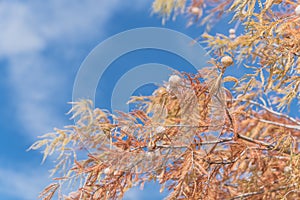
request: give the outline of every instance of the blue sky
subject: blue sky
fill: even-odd
[[[161,27],[161,19],[157,16],[151,16],[151,0],[142,0],[123,1],[119,0],[83,1],[75,0],[71,1],[61,0],[42,1],[34,0],[29,1],[3,0],[0,3],[0,90],[1,94],[0,103],[0,129],[1,133],[0,148],[0,199],[12,200],[36,199],[38,192],[49,183],[48,172],[52,165],[51,159],[41,166],[42,155],[37,151],[26,152],[27,148],[35,141],[37,136],[52,131],[54,127],[60,128],[71,123],[66,114],[70,108],[68,104],[72,99],[73,84],[78,70],[82,62],[92,49],[102,41],[115,34],[133,28],[150,26]],[[161,62],[179,70],[184,70],[183,61],[170,59],[170,55],[159,52],[150,52],[138,53],[117,60],[107,73],[113,78],[100,81],[97,92],[96,106],[105,108],[108,104],[111,90],[116,81],[114,77],[120,77],[120,66],[133,66],[144,63],[153,62]],[[134,189],[127,194],[126,199],[130,200],[141,199],[162,199],[163,195],[159,194],[157,185],[151,184],[145,186],[145,191]],[[185,17],[179,17],[175,22],[169,21],[164,27],[182,32],[193,38],[199,37],[203,30],[196,27],[186,28],[186,21]],[[228,28],[224,29],[224,26],[216,25],[211,32],[227,33]]]

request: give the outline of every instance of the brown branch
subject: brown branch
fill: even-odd
[[[195,144],[197,145],[208,145],[222,143],[233,141],[233,138],[224,138],[224,139],[209,141],[201,142]],[[157,148],[188,148],[191,146],[187,145],[156,145]],[[134,151],[140,149],[146,148],[148,146],[142,146],[138,147],[131,149],[131,151]]]
[[[246,150],[244,150],[239,156],[232,160],[226,160],[216,161],[212,161],[205,159],[204,160],[209,164],[224,164],[222,165],[230,164],[234,163],[245,154]]]
[[[242,102],[248,102],[252,104],[260,107],[273,114],[278,116],[283,117],[299,125],[300,125],[300,121],[297,120],[292,117],[282,113],[272,110],[272,109],[265,106],[257,102],[251,100],[245,101],[247,100],[242,100]]]
[[[295,129],[299,131],[300,131],[300,125],[294,125],[284,124],[277,122],[266,120],[257,118],[253,116],[249,116],[252,117],[254,119],[255,119],[261,122],[271,124],[273,125],[282,127],[291,129]]]
[[[199,145],[208,145],[222,143],[233,141],[233,138],[227,138],[223,139],[210,141],[201,142],[195,144]],[[157,145],[158,148],[189,148],[189,146],[185,145],[173,145],[175,146],[167,145]]]
[[[261,122],[270,124],[286,128],[300,130],[300,122],[297,120],[285,114],[272,110],[272,109],[260,104],[260,103],[250,100],[241,100],[241,102],[247,102],[254,105],[258,106],[262,108],[268,112],[269,112],[277,116],[283,117],[297,124],[298,125],[282,124],[284,123],[275,122],[267,120],[257,118],[253,116],[249,116]],[[239,101],[235,99],[234,101]]]
[[[262,189],[261,190],[253,192],[246,193],[236,196],[232,198],[231,199],[231,200],[238,199],[242,199],[246,197],[252,196],[265,193],[265,191],[266,190]],[[275,192],[279,190],[282,190],[297,186],[297,184],[295,183],[290,185],[285,186],[281,186],[272,190],[269,191],[271,192]]]
[[[254,144],[260,145],[266,147],[271,150],[271,149],[278,150],[280,149],[274,149],[275,147],[273,144],[258,140],[252,138],[239,134],[237,134],[237,136],[238,138]],[[234,141],[234,138],[232,137],[230,138],[226,138],[218,140],[208,141],[196,143],[198,145],[207,145],[223,143],[227,142]],[[155,147],[160,148],[189,148],[189,145],[158,145]],[[148,146],[142,146],[138,147],[130,150],[133,151],[139,149],[145,148]],[[291,152],[285,152],[289,154]]]
[[[267,149],[271,150],[280,151],[283,149],[277,148],[276,149],[274,145],[263,141],[257,140],[254,139],[240,134],[238,134],[238,138],[242,139],[251,143],[257,144],[267,147]],[[291,154],[291,151],[289,150],[285,150],[281,152],[289,155]],[[298,154],[297,152],[296,155]]]
[[[263,141],[257,140],[254,139],[240,134],[237,134],[238,138],[242,139],[248,142],[256,144],[267,147],[269,149],[275,148],[273,147],[275,146],[271,144]]]

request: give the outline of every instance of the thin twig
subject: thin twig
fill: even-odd
[[[261,122],[270,124],[286,128],[299,130],[300,132],[300,125],[294,125],[284,124],[277,122],[266,120],[257,118],[253,116],[250,116],[253,118]]]
[[[196,143],[198,145],[209,145],[214,144],[223,143],[231,141],[233,141],[233,138],[227,138],[223,139],[211,141],[208,141]],[[176,145],[172,146],[168,145],[159,145],[156,147],[161,148],[189,148],[189,146],[187,145]]]
[[[238,138],[242,139],[251,143],[259,144],[260,145],[264,146],[268,148],[274,148],[274,145],[271,144],[263,141],[257,140],[254,139],[240,134],[236,135],[238,136]]]
[[[299,125],[300,125],[300,121],[295,119],[296,118],[294,118],[283,113],[278,112],[273,110],[270,108],[259,103],[252,100],[241,100],[241,102],[248,102],[252,104],[260,107],[271,113],[281,117],[283,117]],[[233,101],[237,101],[236,99]]]
[[[238,199],[242,199],[246,197],[257,195],[259,194],[263,194],[265,191],[266,190],[262,189],[261,190],[253,192],[252,192],[241,194],[232,198],[231,199],[231,200]],[[296,186],[298,185],[295,183],[290,185],[284,186],[283,186],[276,188],[272,190],[269,191],[271,192],[275,192],[279,190],[282,190]]]

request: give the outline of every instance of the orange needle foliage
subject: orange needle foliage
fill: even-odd
[[[97,108],[93,109],[92,102],[88,100],[73,103],[73,118],[79,119],[75,124],[45,135],[38,141],[32,145],[30,149],[38,149],[44,147],[44,159],[53,154],[57,155],[57,163],[52,172],[53,175],[62,174],[59,178],[54,178],[57,182],[47,187],[41,194],[42,199],[51,199],[58,188],[65,188],[68,182],[78,184],[76,190],[65,196],[59,193],[59,197],[70,200],[79,199],[121,199],[127,190],[134,186],[142,187],[147,182],[154,180],[161,184],[161,190],[170,190],[167,199],[300,199],[300,156],[299,152],[300,120],[289,115],[288,109],[291,102],[299,103],[300,67],[299,63],[300,47],[300,18],[294,10],[300,2],[287,0],[267,0],[263,2],[259,0],[194,0],[190,2],[183,0],[154,0],[153,11],[162,15],[164,20],[179,14],[186,14],[190,19],[189,24],[198,23],[198,19],[209,28],[214,21],[228,13],[233,14],[233,21],[239,21],[245,30],[242,35],[229,37],[221,34],[213,36],[208,33],[201,35],[215,59],[211,62],[211,66],[194,74],[178,73],[174,79],[180,82],[175,89],[167,85],[158,88],[151,96],[131,98],[130,103],[137,103],[137,109],[129,113],[111,114]],[[232,65],[234,60],[234,65],[242,65],[248,69],[249,73],[240,78],[224,75],[227,66]],[[236,83],[230,88],[224,88],[222,82],[229,81]]]

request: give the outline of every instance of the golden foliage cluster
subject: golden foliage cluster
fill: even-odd
[[[44,147],[44,160],[51,155],[57,155],[56,165],[52,172],[57,182],[47,187],[41,194],[42,199],[51,199],[56,191],[70,184],[76,186],[74,191],[65,196],[59,193],[59,197],[70,200],[79,199],[121,199],[127,190],[135,186],[143,187],[145,183],[154,180],[161,184],[161,191],[170,190],[167,199],[300,199],[300,119],[289,115],[289,105],[294,102],[299,105],[300,63],[300,17],[294,10],[300,2],[288,0],[267,0],[263,2],[259,0],[155,0],[153,4],[153,12],[158,13],[166,20],[173,15],[186,14],[191,18],[189,24],[199,22],[209,26],[214,20],[231,13],[233,22],[239,21],[244,33],[234,36],[236,30],[231,30],[229,36],[222,34],[212,35],[205,33],[201,36],[214,58],[209,67],[194,74],[180,73],[174,74],[172,80],[157,89],[151,96],[134,97],[128,102],[136,104],[136,110],[126,113],[111,114],[103,110],[93,108],[93,103],[88,100],[73,103],[72,113],[75,124],[45,135],[29,149],[37,149]],[[241,77],[225,76],[227,68],[233,64],[237,69],[246,68],[248,73]],[[229,89],[223,86],[223,82],[235,82]]]

